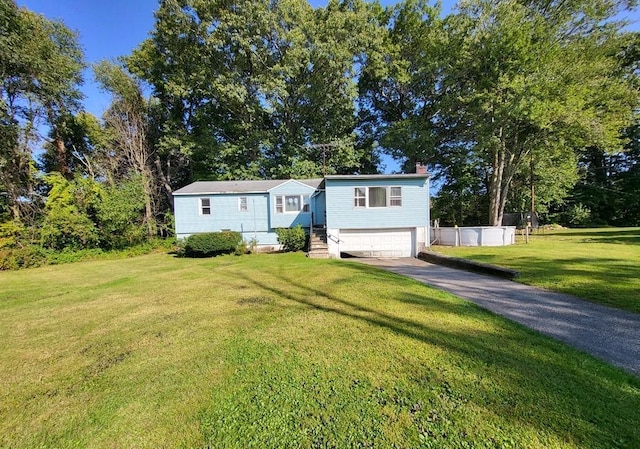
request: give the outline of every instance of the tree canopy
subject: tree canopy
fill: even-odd
[[[382,169],[382,157],[393,158],[406,173],[418,162],[426,163],[439,190],[434,201],[433,216],[451,224],[500,224],[505,211],[533,211],[568,224],[639,224],[638,117],[640,94],[640,34],[627,31],[618,13],[635,8],[635,1],[611,0],[548,1],[534,0],[463,0],[445,17],[438,4],[422,0],[405,0],[387,7],[361,0],[330,0],[325,7],[313,8],[306,0],[160,0],[150,37],[118,61],[102,61],[92,67],[98,82],[112,102],[99,118],[83,110],[80,89],[85,62],[77,35],[62,23],[18,7],[13,0],[0,0],[0,251],[36,244],[44,248],[86,247],[117,248],[166,234],[171,227],[172,191],[194,180],[226,179],[310,178],[326,174],[376,173]]]

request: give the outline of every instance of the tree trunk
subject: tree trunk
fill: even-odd
[[[166,195],[172,210],[173,210],[173,200],[172,189],[169,177],[164,173],[159,155],[156,152],[154,162],[159,178],[161,184]]]
[[[146,171],[142,173],[143,187],[145,199],[145,214],[144,221],[146,225],[147,229],[147,235],[151,238],[156,236],[157,232],[157,228],[153,209],[152,200],[153,195],[151,179]]]
[[[500,148],[495,150],[493,156],[492,172],[490,184],[489,199],[489,224],[492,226],[500,226],[502,221],[505,199],[503,199],[503,182],[506,158],[506,153],[504,143],[501,138]]]
[[[56,129],[54,140],[55,153],[56,161],[56,167],[58,171],[65,179],[69,180],[73,178],[73,174],[68,162],[67,157],[67,153],[65,145],[63,140],[59,134],[59,133]]]

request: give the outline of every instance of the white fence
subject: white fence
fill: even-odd
[[[433,245],[456,246],[501,246],[515,244],[515,226],[508,226],[488,227],[480,226],[478,227],[437,227],[431,228],[431,239]]]

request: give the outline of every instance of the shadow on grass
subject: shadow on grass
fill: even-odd
[[[350,276],[324,287],[306,285],[298,279],[274,272],[272,283],[247,278],[245,281],[281,297],[314,309],[365,323],[425,344],[432,345],[446,352],[449,362],[468,371],[469,376],[490,381],[480,381],[474,385],[456,385],[475,405],[518,426],[554,434],[564,441],[577,441],[579,447],[636,447],[640,445],[640,431],[637,426],[627,426],[630,410],[640,410],[640,380],[614,368],[604,367],[601,363],[562,344],[504,320],[470,303],[434,298],[428,294],[432,291],[425,286],[425,295],[398,293],[387,300],[420,307],[415,317],[423,320],[400,316],[330,293],[341,281],[347,288],[351,282],[356,289],[360,279],[353,281]],[[464,326],[443,330],[439,322],[430,323],[430,314],[434,317],[450,314],[475,320],[491,321],[499,331],[495,333],[475,329],[472,334],[467,333]],[[375,276],[376,280],[407,282],[406,278],[365,265],[349,264],[358,275]],[[432,378],[438,366],[422,366],[423,375],[414,372],[414,378]],[[582,429],[577,434],[573,429]]]

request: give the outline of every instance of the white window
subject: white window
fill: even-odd
[[[279,195],[275,197],[275,213],[294,213],[302,211],[306,213],[310,211],[310,199],[309,195]]]
[[[200,198],[200,209],[201,215],[211,215],[211,203],[209,198]]]
[[[238,210],[242,212],[244,212],[248,211],[248,198],[246,197],[239,197],[238,202]]]
[[[360,208],[402,207],[402,191],[401,187],[356,187],[354,190],[354,208]]]
[[[366,207],[366,188],[360,187],[356,187],[355,189],[354,202],[354,207],[358,208],[359,207]]]
[[[402,191],[401,187],[390,187],[389,204],[390,207],[401,207],[402,205]]]

